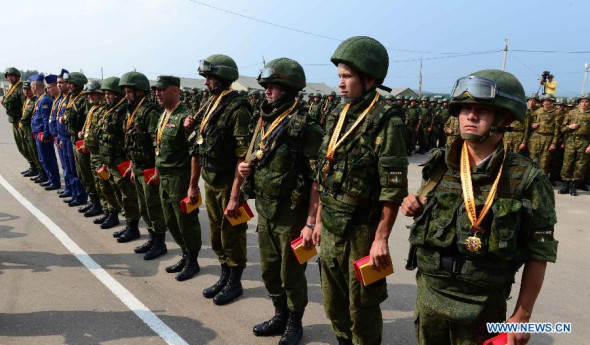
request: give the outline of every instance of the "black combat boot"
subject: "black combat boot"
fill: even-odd
[[[285,331],[281,337],[278,344],[281,345],[294,345],[298,344],[302,337],[303,332],[302,323],[303,312],[293,312],[289,311],[289,315]]]
[[[119,225],[119,220],[117,211],[112,213],[111,212],[104,222],[100,225],[101,229],[109,229],[115,226]]]
[[[126,230],[122,235],[117,238],[117,242],[120,243],[126,243],[137,239],[140,238],[140,233],[138,228],[138,224],[139,220],[135,219],[136,220],[131,220],[126,222]]]
[[[570,181],[565,181],[563,186],[562,188],[558,190],[558,194],[568,194],[570,191],[571,186],[572,182]]]
[[[84,217],[93,217],[101,214],[103,211],[98,195],[94,194],[90,196],[90,200],[91,207],[84,212]]]
[[[229,277],[229,274],[230,270],[228,265],[224,263],[224,264],[221,265],[221,275],[219,279],[216,283],[209,287],[203,290],[203,296],[206,298],[212,298],[216,295],[223,289],[227,282]]]
[[[31,167],[27,173],[23,174],[24,177],[28,177],[37,176],[39,174],[39,170],[38,172],[37,168]]]
[[[343,338],[337,337],[338,343],[338,345],[353,345],[352,340],[350,339]]]
[[[183,250],[181,259],[175,264],[172,265],[165,268],[166,273],[176,273],[182,271],[183,268],[186,262],[188,254],[185,250]]]
[[[104,223],[104,222],[110,215],[110,213],[109,212],[105,212],[102,216],[94,219],[93,222],[95,224],[100,224]]]
[[[48,178],[44,171],[41,171],[39,175],[37,177],[31,178],[32,181],[38,184],[44,183],[50,180]]]
[[[146,260],[150,260],[155,259],[167,253],[167,247],[165,243],[165,239],[166,233],[154,233],[154,240],[153,244],[149,250],[149,251],[144,254],[143,259]]]
[[[198,263],[197,256],[195,255],[188,254],[186,259],[185,264],[181,272],[176,275],[175,278],[178,281],[183,281],[187,280],[191,278],[200,271],[200,267]]]
[[[72,201],[68,203],[68,206],[71,207],[80,206],[86,204],[86,201],[79,200],[75,199],[72,200]]]
[[[577,187],[578,187],[578,183],[579,182],[576,181],[572,182],[570,190],[570,195],[573,196],[578,196]]]
[[[582,190],[587,192],[590,191],[590,188],[587,182],[588,181],[580,181],[578,185],[578,188]]]
[[[81,213],[85,214],[88,210],[92,208],[94,204],[92,198],[86,203],[86,204],[78,208],[78,212]]]
[[[152,232],[151,232],[147,235],[149,236],[147,241],[144,243],[134,248],[134,252],[139,254],[140,253],[145,253],[149,251],[153,245],[154,244],[154,240],[155,234]]]
[[[275,309],[275,315],[269,320],[261,323],[254,326],[253,333],[257,336],[271,336],[280,335],[284,333],[287,325],[287,321],[289,316],[289,312],[287,304],[286,296],[282,296],[277,298],[271,298]]]
[[[224,305],[230,303],[243,294],[243,288],[241,283],[241,279],[243,268],[237,267],[230,267],[230,272],[228,280],[226,284],[222,290],[213,298],[213,302],[217,305]]]

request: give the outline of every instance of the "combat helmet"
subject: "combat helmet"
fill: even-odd
[[[199,62],[198,72],[202,76],[212,75],[216,76],[221,79],[229,81],[234,81],[238,79],[239,75],[237,64],[235,62],[232,58],[226,55],[220,54],[214,54]]]
[[[301,65],[297,61],[287,58],[279,58],[271,61],[262,69],[257,79],[259,84],[264,87],[269,83],[274,83],[290,89],[293,89],[298,91],[303,89],[306,85],[306,78],[305,73]]]
[[[122,95],[125,93],[119,85],[120,78],[116,77],[110,77],[105,79],[102,85],[101,90],[106,91],[110,91],[120,94],[118,95]]]
[[[389,63],[389,57],[386,48],[379,42],[371,37],[363,36],[356,36],[347,39],[341,43],[333,54],[330,60],[337,67],[339,63],[343,63],[353,68],[358,71],[363,73],[376,79],[376,85],[381,85],[387,75]]]
[[[93,81],[89,81],[84,87],[84,91],[88,93],[101,93],[102,95],[103,91],[101,90],[101,86],[102,87],[100,82],[96,80],[91,80]]]
[[[88,81],[87,77],[82,73],[78,72],[72,72],[63,76],[66,82],[72,83],[75,85],[79,87],[83,87]]]
[[[148,92],[150,90],[150,86],[148,78],[144,74],[139,72],[132,71],[126,73],[121,77],[118,85],[121,89],[125,87],[130,87]]]
[[[21,77],[21,73],[17,68],[13,67],[9,67],[5,70],[4,75],[5,79],[8,75],[14,75],[20,78]]]

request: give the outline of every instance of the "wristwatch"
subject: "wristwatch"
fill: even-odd
[[[315,224],[306,223],[305,226],[311,228],[313,230],[315,230]]]

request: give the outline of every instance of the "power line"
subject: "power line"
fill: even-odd
[[[533,73],[537,73],[536,72],[522,61],[515,55],[517,54],[513,54],[512,51],[509,50],[510,55],[513,57],[521,64],[527,69]]]
[[[567,51],[547,50],[533,50],[515,49],[511,49],[511,51],[521,52],[532,53],[547,53],[566,54],[590,54],[590,51]]]

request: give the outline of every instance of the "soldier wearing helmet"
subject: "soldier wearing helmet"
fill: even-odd
[[[347,39],[341,43],[331,57],[331,61],[337,68],[340,79],[339,86],[343,101],[326,118],[326,132],[319,153],[316,176],[321,200],[317,215],[313,237],[316,245],[322,244],[320,255],[324,308],[340,344],[379,344],[382,340],[382,320],[380,305],[387,297],[386,280],[382,279],[366,287],[355,279],[351,262],[369,256],[371,266],[379,270],[391,264],[388,242],[388,238],[396,218],[399,205],[407,194],[407,162],[403,123],[398,109],[387,104],[376,88],[384,88],[382,84],[387,74],[389,59],[387,51],[381,43],[370,37],[358,36]]]
[[[197,183],[198,179],[201,175],[205,183],[205,202],[209,218],[212,249],[216,254],[221,265],[221,274],[219,280],[212,286],[203,291],[204,297],[211,298],[216,305],[224,305],[231,302],[243,294],[241,277],[247,261],[246,238],[247,222],[233,226],[224,217],[235,218],[240,216],[239,207],[246,202],[240,190],[243,180],[237,170],[238,164],[244,160],[250,140],[249,124],[252,116],[252,109],[245,98],[231,88],[231,84],[239,78],[237,65],[231,57],[219,53],[200,61],[198,73],[205,77],[205,84],[213,95],[195,116],[188,117],[185,123],[185,129],[192,131],[190,139],[193,142],[191,184],[187,193],[192,200],[199,193]]]
[[[146,76],[140,72],[132,71],[122,75],[118,86],[123,89],[127,103],[127,110],[124,125],[125,133],[124,148],[131,163],[122,176],[128,178],[133,182],[138,200],[140,214],[146,224],[149,236],[148,241],[133,250],[137,253],[143,253],[143,260],[152,260],[167,253],[167,248],[165,243],[166,227],[160,199],[159,184],[150,184],[143,178],[145,169],[155,169],[155,148],[153,144],[156,138],[157,126],[160,116],[158,107],[150,102],[146,97],[150,90],[149,82]],[[117,241],[123,243],[139,238],[139,232],[134,229],[128,230],[118,236]]]
[[[31,82],[27,81],[23,82],[22,91],[26,98],[22,108],[22,116],[19,122],[19,128],[20,134],[23,139],[23,143],[25,151],[27,154],[27,159],[33,163],[30,169],[22,175],[26,177],[31,177],[39,175],[43,168],[42,167],[38,155],[35,142],[35,138],[31,135],[32,131],[31,126],[31,119],[33,115],[35,101],[37,100],[31,89]]]
[[[588,172],[590,161],[590,94],[584,94],[579,100],[578,107],[568,112],[560,126],[561,130],[565,135],[565,145],[564,160],[561,172],[561,176],[564,181],[564,185],[557,193],[564,194],[570,193],[573,197],[578,195],[577,189],[582,187],[581,185],[586,177]]]
[[[526,117],[524,123],[524,137],[522,143],[518,147],[518,152],[526,155],[527,156],[529,155],[528,150],[528,146],[531,133],[532,133],[531,128],[532,118],[534,113],[540,106],[540,100],[537,93],[532,93],[527,99],[527,106]]]
[[[326,98],[326,100],[322,106],[320,120],[319,122],[320,126],[324,127],[325,125],[325,119],[328,114],[333,110],[338,103],[335,100],[336,95],[335,91],[330,91]]]
[[[528,145],[530,158],[537,162],[540,166],[541,170],[548,176],[554,186],[555,176],[549,176],[549,171],[551,159],[555,150],[558,146],[560,133],[557,110],[554,105],[555,99],[555,95],[547,93],[543,96],[542,101],[543,106],[535,111],[532,115],[530,125],[531,134]]]
[[[321,116],[321,95],[318,93],[313,93],[313,96],[310,101],[309,106],[309,112],[308,116],[312,118],[319,124]]]
[[[528,322],[543,281],[547,261],[554,262],[556,258],[557,242],[553,236],[556,219],[553,190],[546,176],[531,160],[519,154],[505,151],[502,135],[513,120],[525,121],[526,105],[523,87],[512,74],[498,70],[483,70],[458,80],[453,89],[449,106],[450,115],[458,117],[461,135],[450,147],[435,151],[423,170],[423,188],[405,198],[401,208],[404,215],[416,218],[410,229],[410,248],[407,269],[417,269],[417,297],[415,309],[415,330],[418,344],[480,344],[495,335],[487,333],[486,322]],[[517,270],[524,265],[522,281],[514,312],[506,316],[506,305]],[[508,343],[525,344],[531,335],[510,333]]]
[[[307,284],[305,274],[306,264],[300,265],[291,251],[290,242],[303,235],[304,243],[309,248],[313,247],[312,238],[318,199],[309,197],[311,190],[317,190],[317,185],[313,180],[313,172],[323,132],[317,123],[307,115],[306,107],[295,97],[307,85],[304,71],[300,64],[294,60],[286,58],[279,58],[269,62],[262,70],[258,78],[259,84],[265,88],[266,99],[260,107],[261,116],[252,140],[253,150],[247,160],[239,165],[239,173],[249,181],[250,187],[255,195],[258,214],[258,230],[262,277],[275,309],[275,314],[270,320],[256,325],[252,330],[256,336],[282,335],[279,344],[297,344],[301,338],[303,331],[301,320],[307,303]]]
[[[407,149],[407,155],[411,156],[416,147],[418,130],[417,129],[421,112],[421,111],[418,107],[418,101],[413,97],[409,97],[409,104],[405,111],[405,124],[407,135],[406,147]]]

